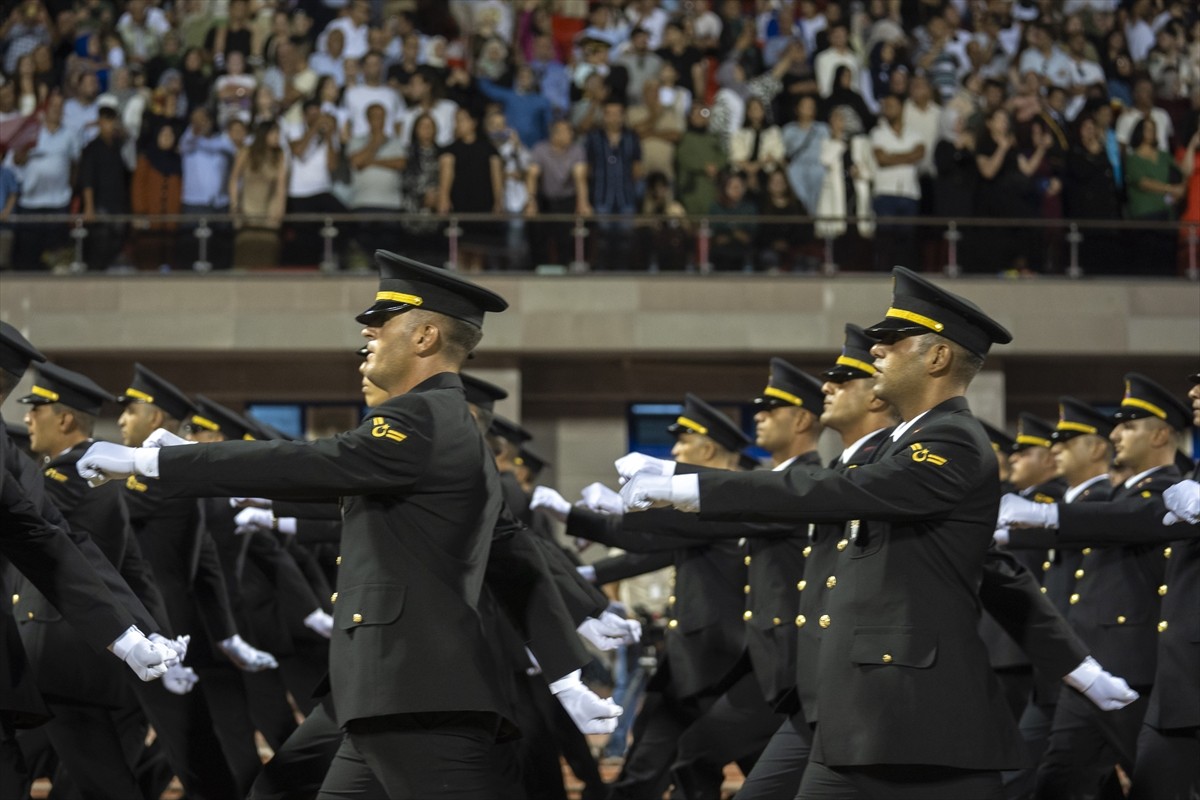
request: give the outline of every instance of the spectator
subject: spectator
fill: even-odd
[[[1131,57],[1139,64],[1144,61],[1155,42],[1153,22],[1154,24],[1156,12],[1150,0],[1133,0],[1124,31]]]
[[[88,225],[88,237],[86,241],[86,259],[90,270],[102,270],[112,265],[123,249],[127,233],[126,222],[95,222],[96,215],[121,215],[130,213],[130,175],[122,155],[124,134],[120,127],[117,112],[111,105],[99,108],[96,137],[83,149],[79,167],[78,184],[84,218]]]
[[[401,182],[406,163],[405,155],[406,149],[402,139],[393,136],[386,124],[386,110],[382,105],[372,104],[366,110],[369,129],[368,135],[352,138],[345,151],[352,171],[351,191],[349,205],[352,210],[370,213],[394,213],[401,209]],[[395,238],[390,222],[368,222],[359,225],[358,241],[369,256],[377,249],[389,249]]]
[[[351,0],[339,17],[328,24],[322,34],[318,37],[317,46],[318,51],[328,51],[328,42],[335,32],[341,33],[344,38],[344,57],[348,59],[362,59],[369,51],[369,29],[370,7],[367,0]]]
[[[692,94],[688,89],[677,85],[678,73],[670,63],[665,63],[660,76],[660,86],[659,91],[661,103],[666,107],[673,109],[685,120],[689,113],[692,102]]]
[[[1120,197],[1115,172],[1106,152],[1103,132],[1092,115],[1084,115],[1078,121],[1078,143],[1067,156],[1065,178],[1065,213],[1070,218],[1088,220],[1116,220],[1121,218]],[[1118,274],[1124,266],[1122,246],[1124,238],[1119,231],[1099,227],[1082,229],[1083,238],[1079,250],[1080,266],[1090,274]]]
[[[683,135],[685,127],[684,118],[676,109],[662,105],[660,87],[657,79],[651,78],[643,82],[643,103],[634,106],[628,111],[627,118],[629,126],[639,137],[642,151],[644,168],[647,173],[659,172],[674,180],[676,147]]]
[[[821,157],[825,172],[820,196],[813,215],[821,218],[814,223],[813,230],[817,238],[836,238],[835,260],[840,263],[855,263],[857,254],[862,248],[862,238],[873,236],[871,183],[873,176],[872,142],[864,135],[854,132],[850,126],[850,113],[844,105],[834,109],[829,121],[830,136],[821,144]],[[855,233],[846,238],[848,216],[856,217]]]
[[[321,110],[320,104],[315,100],[307,100],[303,106],[304,124],[286,137],[291,156],[288,174],[287,213],[292,214],[340,213],[345,209],[332,193],[332,176],[338,165],[338,139],[335,118]],[[291,265],[311,264],[325,252],[320,235],[321,221],[308,222],[296,222],[291,225],[291,236],[284,249],[284,263]]]
[[[602,77],[598,74],[592,74],[586,81],[583,94],[573,105],[570,118],[573,126],[582,134],[586,134],[602,126],[604,118],[604,110],[610,99],[609,90]],[[621,102],[618,98],[613,98],[611,102]]]
[[[822,100],[820,115],[823,120],[828,121],[836,108],[846,108],[844,123],[852,136],[865,133],[875,126],[875,115],[870,111],[861,95],[855,90],[851,70],[843,66],[839,66],[834,79],[834,87],[830,94]]]
[[[387,72],[388,83],[398,90],[407,84],[411,78],[421,68],[421,40],[419,35],[413,33],[403,38],[400,56],[399,60],[388,67]]]
[[[794,193],[805,209],[805,213],[811,215],[815,213],[825,172],[821,159],[822,142],[829,137],[828,125],[816,120],[817,101],[813,95],[804,95],[796,104],[796,122],[788,123],[782,131],[788,179]]]
[[[783,89],[781,78],[787,72],[797,52],[796,48],[789,48],[769,72],[747,80],[745,69],[741,63],[733,60],[726,61],[718,70],[717,81],[721,88],[716,94],[710,127],[713,133],[721,138],[723,145],[727,147],[730,137],[737,131],[741,129],[745,113],[745,104],[750,97],[757,97],[768,107]]]
[[[806,50],[811,53],[818,50],[818,35],[827,29],[828,22],[825,16],[820,13],[814,0],[799,0],[799,9],[793,30],[803,42]]]
[[[505,81],[509,74],[508,48],[500,39],[492,38],[484,42],[474,63],[474,72],[476,77],[486,78],[498,82]]]
[[[690,236],[685,210],[673,197],[670,182],[664,174],[655,172],[649,174],[646,183],[646,191],[642,202],[641,215],[655,218],[639,221],[637,227],[638,257],[635,263],[651,272],[666,271],[680,271],[687,268]]]
[[[625,124],[624,106],[616,100],[610,100],[604,106],[603,125],[587,134],[585,145],[589,182],[589,199],[581,210],[586,214],[634,214],[637,206],[636,185],[642,174],[642,154],[638,138]],[[631,225],[624,221],[605,222],[597,224],[595,263],[601,269],[615,270],[623,268],[628,262]]]
[[[72,176],[80,155],[80,141],[63,123],[63,98],[55,91],[47,99],[40,130],[34,143],[10,150],[4,163],[16,172],[22,188],[16,214],[65,214],[69,212],[72,195]],[[67,240],[65,223],[36,223],[26,222],[21,225],[15,240],[14,265],[17,270],[36,270]]]
[[[1056,46],[1051,32],[1045,24],[1035,22],[1028,28],[1028,37],[1029,47],[1022,53],[1018,63],[1018,69],[1021,75],[1031,72],[1037,74],[1043,87],[1054,86],[1064,87],[1070,85],[1072,76],[1072,60]]]
[[[624,67],[629,76],[626,99],[630,105],[637,105],[644,96],[642,89],[643,85],[648,79],[657,77],[663,65],[663,59],[650,49],[650,32],[643,28],[635,27],[630,36],[630,46],[618,60],[619,64]]]
[[[461,67],[456,67],[451,69],[445,83],[444,90],[445,98],[453,102],[457,108],[464,108],[478,120],[486,112],[486,99],[479,90],[475,81],[467,70]]]
[[[12,268],[13,244],[13,231],[10,221],[18,203],[20,189],[17,177],[13,170],[6,165],[0,164],[0,270],[7,270]]]
[[[122,15],[117,21],[116,30],[124,44],[126,53],[130,61],[143,65],[159,54],[163,40],[171,29],[170,22],[161,9],[148,4],[147,0],[129,0]]]
[[[185,115],[188,109],[193,109],[206,105],[212,88],[212,79],[204,62],[203,52],[198,49],[190,49],[184,54],[182,70],[178,71],[168,68],[162,72],[155,86],[162,87],[173,78],[179,80],[186,103],[181,108],[180,115]]]
[[[1066,118],[1071,121],[1075,120],[1083,109],[1089,98],[1105,96],[1105,75],[1099,64],[1087,58],[1088,40],[1082,32],[1075,32],[1068,41],[1068,55],[1071,67],[1069,81],[1064,85],[1070,97],[1066,111]]]
[[[872,114],[877,114],[879,110],[878,99],[889,93],[889,89],[892,72],[900,68],[906,68],[901,59],[897,45],[890,41],[880,41],[871,49],[868,59],[868,68],[861,73],[860,83],[862,87],[861,96]]]
[[[454,140],[455,118],[458,107],[456,103],[442,96],[441,83],[436,74],[430,71],[419,71],[410,81],[407,87],[408,109],[403,113],[401,140],[405,141],[411,138],[411,122],[422,115],[429,115],[436,124],[436,138],[439,146],[446,147]]]
[[[1126,156],[1125,173],[1129,218],[1136,221],[1163,222],[1171,220],[1175,214],[1175,208],[1183,199],[1187,188],[1180,171],[1168,153],[1155,144],[1158,140],[1155,117],[1150,116],[1138,121],[1130,136],[1130,148]],[[1135,233],[1136,250],[1143,273],[1169,275],[1175,273],[1175,247],[1176,237],[1173,231],[1148,230]]]
[[[530,164],[527,176],[527,187],[531,200],[529,209],[532,214],[581,214],[587,197],[587,169],[583,147],[574,137],[570,124],[565,120],[558,120],[552,125],[549,140],[536,144],[530,154]],[[536,263],[567,263],[574,259],[570,233],[572,223],[566,222],[535,223],[532,230],[533,257]]]
[[[1200,66],[1191,60],[1186,52],[1186,36],[1181,22],[1173,19],[1157,30],[1156,41],[1147,58],[1146,69],[1155,86],[1156,97],[1165,101],[1186,100],[1194,87],[1200,86]]]
[[[782,219],[765,219],[757,228],[756,247],[760,264],[769,272],[791,269],[796,259],[798,247],[812,240],[813,229],[811,224],[798,224],[794,218],[807,214],[792,192],[785,174],[781,169],[767,174],[763,193],[757,208],[759,216],[765,218],[777,217]]]
[[[63,127],[79,139],[81,149],[97,136],[97,124],[99,107],[97,101],[100,91],[99,82],[94,72],[81,72],[75,78],[75,96],[65,101],[63,109]]]
[[[551,105],[539,91],[533,70],[527,66],[521,66],[516,69],[514,84],[511,89],[503,87],[482,78],[477,82],[484,95],[502,105],[508,122],[516,132],[525,148],[532,147],[548,137],[551,118]]]
[[[930,39],[928,47],[917,51],[914,58],[914,67],[924,71],[928,76],[936,94],[942,103],[949,100],[957,90],[960,72],[964,71],[966,66],[956,53],[953,44],[949,27],[943,16],[937,15],[929,19],[928,30]]]
[[[566,116],[570,109],[570,78],[565,67],[555,56],[552,37],[546,33],[534,38],[533,51],[533,58],[527,63],[533,71],[543,95],[547,100],[556,116]]]
[[[1127,54],[1119,54],[1113,63],[1111,70],[1106,69],[1107,82],[1106,86],[1109,96],[1114,102],[1118,102],[1125,106],[1133,105],[1133,93],[1134,69],[1131,57]]]
[[[918,215],[921,193],[917,167],[925,157],[925,145],[918,133],[905,122],[903,99],[889,94],[881,103],[882,122],[869,134],[876,164],[874,194],[872,208],[877,217],[914,217]],[[903,222],[887,221],[878,223],[875,266],[877,270],[890,270],[895,264],[917,264],[913,227]]]
[[[657,51],[657,55],[674,69],[678,80],[694,97],[702,97],[705,82],[703,70],[702,55],[698,49],[691,45],[680,23],[673,21],[666,25],[664,36],[664,46]]]
[[[1194,108],[1190,120],[1192,132],[1187,145],[1179,150],[1177,159],[1181,172],[1181,177],[1186,185],[1187,204],[1180,215],[1183,223],[1180,227],[1179,237],[1182,245],[1181,252],[1187,252],[1186,245],[1192,235],[1200,236],[1200,162],[1200,113]]]
[[[503,214],[504,186],[503,163],[490,139],[478,136],[478,123],[466,110],[460,108],[456,113],[455,140],[444,149],[439,159],[439,189],[438,212],[443,215],[451,212],[495,214]],[[460,242],[460,255],[463,260],[462,266],[469,272],[481,272],[488,248],[496,237],[497,228],[494,223],[471,222],[464,224],[464,234]]]
[[[229,0],[227,20],[223,23],[218,23],[211,28],[205,38],[205,50],[211,54],[215,65],[219,69],[226,65],[232,53],[240,53],[244,62],[253,55],[253,44],[254,34],[250,27],[249,12],[249,0]]]
[[[345,36],[341,30],[331,30],[325,41],[325,48],[314,53],[309,60],[309,67],[319,76],[332,76],[340,88],[346,85],[346,57],[344,53]]]
[[[703,52],[708,53],[717,49],[723,27],[723,23],[720,17],[712,11],[711,6],[708,0],[695,0],[691,7],[693,16],[692,25],[692,33],[695,44]]]
[[[227,186],[232,161],[236,155],[236,147],[229,137],[215,128],[210,112],[202,105],[191,112],[189,126],[180,139],[179,150],[182,161],[182,210],[183,214],[222,215],[227,213],[229,205]],[[207,259],[214,267],[220,269],[228,268],[230,253],[227,223],[208,221],[214,233],[208,241]],[[197,250],[193,262],[200,262]]]
[[[97,105],[102,107],[108,105],[116,110],[124,138],[122,156],[130,173],[135,168],[137,160],[137,141],[140,136],[142,121],[147,108],[148,93],[132,86],[129,68],[122,67],[112,71],[109,90],[97,99]]]
[[[858,85],[858,72],[859,66],[858,57],[849,45],[849,33],[845,24],[839,23],[829,29],[829,48],[818,53],[813,61],[820,97],[825,98],[831,94],[834,88],[834,81],[838,68],[843,66],[851,71],[851,85]]]
[[[756,224],[750,220],[723,222],[719,218],[728,216],[743,217],[755,217],[756,207],[746,196],[746,182],[739,173],[731,173],[724,176],[721,182],[721,192],[707,210],[712,219],[710,257],[714,270],[721,271],[753,271],[753,244],[756,233]]]
[[[1033,191],[1030,179],[1037,170],[1050,144],[1047,133],[1041,136],[1031,157],[1017,153],[1010,115],[1004,108],[996,108],[986,118],[984,131],[977,143],[975,159],[980,178],[976,204],[977,216],[1010,219],[1027,217],[1032,213],[1031,198]],[[1019,227],[983,227],[979,233],[979,264],[984,271],[993,272],[1028,268],[1028,233]]]
[[[528,246],[525,235],[525,215],[532,216],[537,201],[527,188],[527,178],[530,162],[529,153],[514,130],[508,126],[505,114],[494,108],[485,119],[485,130],[502,161],[504,198],[503,211],[509,215],[506,250],[508,267],[516,270],[528,263]]]
[[[280,229],[287,200],[288,164],[283,152],[279,125],[273,121],[264,121],[256,124],[252,145],[239,150],[229,178],[230,213],[235,216],[234,265],[241,267],[278,266],[280,253]]]
[[[318,79],[317,87],[312,96],[320,105],[321,113],[331,116],[335,121],[337,131],[346,130],[348,115],[342,102],[345,91],[339,87],[334,77],[327,75]],[[303,125],[303,107],[305,103],[301,102],[301,120],[299,124],[291,125],[292,130]],[[283,131],[286,135],[286,127]]]
[[[1138,123],[1148,117],[1153,120],[1156,133],[1155,148],[1161,151],[1168,151],[1173,131],[1171,119],[1167,112],[1154,104],[1154,91],[1153,82],[1147,77],[1139,77],[1133,84],[1133,103],[1116,120],[1116,132],[1118,141],[1128,149],[1135,149],[1136,145],[1132,145],[1132,132]]]
[[[710,110],[700,105],[694,105],[689,116],[687,129],[680,141],[676,155],[677,197],[690,216],[699,216],[707,213],[717,198],[717,176],[727,165],[728,161],[726,153],[719,138],[709,130]]]
[[[400,224],[406,235],[406,240],[414,250],[434,252],[441,251],[443,246],[438,235],[439,226],[437,222],[419,219],[437,212],[439,192],[439,163],[440,149],[436,143],[436,124],[429,115],[424,114],[417,117],[411,125],[412,131],[407,150],[405,167],[401,176],[401,210],[403,214]],[[432,255],[429,260],[436,260]]]
[[[957,111],[948,109],[942,118],[942,134],[934,149],[935,175],[932,194],[933,203],[932,212],[936,216],[962,220],[974,217],[974,207],[979,175],[975,156],[976,136],[972,127],[967,124],[966,117]],[[960,235],[956,261],[967,271],[978,271],[978,262],[973,255],[975,231],[967,225],[960,224],[956,227]]]
[[[366,110],[370,105],[380,104],[385,110],[385,124],[390,135],[395,135],[401,131],[400,121],[404,110],[404,102],[396,91],[385,82],[383,58],[379,52],[373,51],[366,54],[362,62],[362,84],[347,86],[343,100],[347,112],[349,128],[348,137],[355,138],[369,134],[369,127],[366,117]]]
[[[30,53],[21,57],[17,63],[17,72],[14,80],[16,87],[18,109],[22,116],[30,116],[45,102],[50,92],[50,85],[44,81],[38,79],[34,59]]]
[[[626,13],[627,20],[632,29],[641,28],[648,32],[648,45],[652,50],[661,47],[666,27],[668,26],[669,16],[659,5],[658,0],[634,0],[627,6]]]
[[[213,92],[216,102],[217,124],[224,129],[232,119],[240,119],[246,122],[250,122],[253,112],[253,103],[257,82],[253,75],[245,73],[245,58],[239,50],[231,50],[225,62],[226,72],[217,79],[213,87]]]
[[[41,46],[48,45],[52,40],[52,23],[46,10],[38,0],[23,0],[13,6],[9,15],[0,28],[0,41],[3,45],[4,53],[4,72],[10,75],[17,71],[19,60]]]
[[[296,46],[290,40],[284,39],[277,42],[273,50],[275,64],[264,72],[261,84],[269,89],[278,102],[279,113],[283,121],[290,126],[298,124],[302,118],[302,103],[305,98],[312,96],[316,89],[319,79],[316,73],[309,65],[305,50]]]

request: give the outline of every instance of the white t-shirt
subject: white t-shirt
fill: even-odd
[[[920,199],[920,188],[918,178],[918,166],[913,164],[887,166],[877,165],[875,176],[875,195],[880,196],[892,196]],[[907,124],[903,124],[902,131],[898,133],[886,122],[881,122],[871,131],[870,138],[873,150],[880,150],[885,153],[894,154],[906,153],[923,143],[914,129]]]
[[[384,129],[391,133],[405,106],[397,90],[388,85],[370,86],[360,84],[346,88],[343,101],[351,127],[350,137],[368,136],[370,129],[366,116],[367,108],[373,104],[381,104],[385,110],[385,118]]]
[[[284,151],[290,155],[289,166],[288,197],[305,198],[331,191],[332,186],[331,166],[328,162],[328,149],[326,143],[320,140],[320,136],[314,136],[303,154],[296,156],[288,147]],[[303,139],[306,127],[299,125],[290,130],[287,139],[289,143]]]
[[[1034,48],[1030,48],[1021,55],[1018,68],[1021,74],[1031,71],[1048,80],[1050,84],[1062,87],[1070,86],[1073,72],[1071,59],[1057,48],[1053,48],[1048,56]]]
[[[368,38],[368,25],[355,26],[349,17],[339,17],[328,24],[319,37],[317,49],[326,52],[326,41],[330,32],[334,30],[341,30],[344,36],[344,47],[342,55],[343,59],[360,59],[367,54],[369,49]]]
[[[839,67],[846,66],[851,70],[851,87],[858,86],[859,63],[856,56],[852,50],[848,50],[844,53],[840,53],[831,47],[815,55],[814,66],[820,97],[827,97],[832,93],[835,75]]]
[[[1131,146],[1130,139],[1134,129],[1144,116],[1140,110],[1130,107],[1119,116],[1115,125],[1115,131],[1118,142],[1127,147]],[[1155,124],[1157,135],[1157,148],[1164,151],[1168,151],[1169,139],[1173,131],[1171,119],[1165,110],[1154,106],[1151,111],[1151,117]]]
[[[354,208],[376,208],[399,209],[401,205],[401,171],[376,165],[370,165],[360,170],[351,168],[351,186],[350,205]],[[386,160],[404,157],[405,148],[400,139],[390,138],[376,151],[375,159]],[[348,144],[346,153],[348,157],[352,157],[364,149],[370,141],[369,136],[352,139]]]
[[[913,101],[909,100],[904,103],[903,117],[905,132],[911,131],[916,134],[919,140],[925,147],[925,154],[918,166],[919,174],[935,174],[933,163],[934,150],[938,140],[942,108],[935,103],[930,102],[925,110],[921,110]]]
[[[455,118],[458,107],[452,100],[442,99],[436,102],[429,112],[425,112],[420,106],[414,106],[407,109],[400,116],[400,130],[398,137],[407,147],[411,140],[413,123],[424,113],[428,113],[434,121],[436,128],[435,143],[440,147],[447,147],[455,140]]]
[[[1086,59],[1079,61],[1071,60],[1070,82],[1067,88],[1085,88],[1096,84],[1105,85],[1106,77],[1102,68],[1095,62]],[[1085,105],[1088,99],[1086,93],[1071,98],[1066,109],[1066,116],[1068,120],[1074,121]]]

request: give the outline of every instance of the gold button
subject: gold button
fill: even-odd
[[[1047,592],[1047,587],[1043,586],[1044,587],[1040,587],[1040,589],[1041,593],[1046,594]]]
[[[1169,559],[1172,555],[1172,548],[1169,546],[1164,548],[1163,553],[1164,558]]]
[[[806,617],[802,614],[795,617],[795,623],[796,627],[803,627],[806,623]]]
[[[338,592],[334,592],[330,597],[330,602],[332,603],[336,603],[338,596]]]
[[[886,664],[890,663],[893,659],[892,654],[884,653],[881,658],[882,662]]]
[[[800,580],[797,584],[797,591],[803,591],[806,587],[806,580]]]
[[[355,613],[352,617],[352,621],[355,623],[360,623],[364,620],[360,613]]]
[[[812,549],[811,545],[804,547],[802,555],[807,558],[811,553]]]
[[[843,539],[838,541],[836,547],[839,552],[845,550],[849,543],[847,539]]]
[[[19,594],[14,593],[12,596],[12,604],[15,605],[19,602],[20,598]]]
[[[1069,601],[1070,604],[1073,605],[1078,603],[1080,599],[1080,595],[1077,593],[1075,593],[1070,596]]]
[[[744,563],[747,567],[748,566],[750,565],[752,560],[751,556],[748,555],[744,557]]]
[[[673,629],[678,627],[678,620],[674,619],[671,619],[668,624],[669,628]]]
[[[1043,572],[1044,571],[1048,571],[1051,567],[1051,562],[1049,561],[1044,561],[1042,565]]]
[[[774,617],[773,619],[773,623],[774,625],[778,625],[780,624],[782,620],[778,617]]]
[[[818,620],[820,627],[824,628],[828,628],[830,626],[831,622],[829,615],[822,615]]]
[[[1164,596],[1168,593],[1168,588],[1166,584],[1158,586],[1158,593],[1160,596]]]
[[[837,580],[835,576],[829,576],[825,584],[827,588],[831,589],[835,587],[837,583]]]
[[[752,619],[753,614],[751,610],[746,610],[743,615],[744,620],[748,621]]]
[[[1083,555],[1088,555],[1092,552],[1092,548],[1090,547],[1086,547],[1088,548],[1085,548],[1081,551]]]
[[[668,603],[672,605],[676,603],[676,596],[674,595],[670,595],[668,599]]]
[[[1164,620],[1159,622],[1157,628],[1158,632],[1164,632],[1168,627],[1168,622]]]
[[[29,620],[33,620],[35,617],[35,613],[31,611],[27,613],[27,616]],[[1166,625],[1163,622],[1161,626],[1160,624],[1160,630],[1163,625]]]
[[[342,558],[340,555],[336,557],[335,561],[335,565],[340,566],[342,563]]]
[[[1116,620],[1118,624],[1125,624],[1126,620],[1127,620],[1126,616],[1122,615],[1118,615]]]
[[[1081,579],[1085,573],[1083,569],[1077,569],[1074,574],[1075,580]]]
[[[750,593],[751,589],[750,585],[746,584],[743,588],[743,592],[748,595]]]

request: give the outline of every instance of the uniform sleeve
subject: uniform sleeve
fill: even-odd
[[[253,533],[247,547],[247,556],[270,581],[278,595],[290,597],[298,607],[311,611],[320,607],[320,602],[290,553],[284,549],[274,536]]]
[[[645,512],[631,514],[624,518],[623,527],[632,532],[639,532],[651,535],[703,541],[708,540],[736,540],[742,538],[786,538],[797,535],[797,525],[786,523],[721,522],[700,519],[696,515],[669,509],[651,509]],[[693,546],[698,542],[692,541]]]
[[[576,565],[560,547],[531,533],[529,537],[544,557],[551,576],[576,626],[589,617],[597,617],[608,607],[609,601],[607,596],[579,574]]]
[[[592,565],[595,570],[597,585],[603,585],[656,571],[674,565],[674,554],[670,552],[645,553],[628,553],[599,560]]]
[[[148,561],[143,556],[136,536],[130,528],[127,534],[127,544],[123,560],[120,567],[120,574],[133,592],[141,601],[157,624],[152,630],[169,637],[176,635],[171,629],[169,616],[165,602]]]
[[[567,535],[590,540],[636,553],[646,553],[667,551],[698,546],[696,540],[675,536],[662,536],[649,533],[643,530],[632,530],[626,526],[622,515],[604,515],[581,507],[573,507],[569,514],[567,522]]]
[[[323,502],[281,501],[272,503],[272,509],[277,518],[290,517],[300,520],[310,520],[341,521],[342,517],[341,510],[336,502]]]
[[[233,636],[237,632],[233,617],[227,585],[215,543],[207,529],[199,532],[201,540],[192,591],[196,601],[202,611],[202,618],[210,638],[216,643]],[[188,633],[184,631],[176,633]]]
[[[341,521],[308,519],[297,519],[296,540],[298,544],[306,545],[331,543],[335,544],[341,541],[342,527]]]
[[[1149,497],[1133,497],[1104,502],[1060,504],[1056,544],[1065,547],[1074,547],[1162,543],[1200,536],[1200,526],[1184,524],[1163,525],[1166,509],[1160,493],[1152,493]]]

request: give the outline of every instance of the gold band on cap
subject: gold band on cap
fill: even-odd
[[[1056,426],[1056,430],[1063,431],[1073,431],[1086,434],[1098,435],[1098,430],[1096,427],[1072,421],[1060,420]]]
[[[376,296],[376,301],[387,300],[406,304],[414,306],[421,306],[423,303],[423,298],[414,295],[397,292],[387,291],[379,291]]]
[[[836,361],[836,364],[859,369],[873,375],[877,372],[876,368],[871,364],[867,362],[847,356],[841,354]]]
[[[766,396],[774,397],[785,401],[796,406],[803,406],[803,400],[798,396],[781,389],[769,386],[764,389],[763,394]]]
[[[144,402],[152,404],[154,403],[154,397],[146,393],[131,387],[126,389],[125,394],[128,397],[144,401]]]
[[[246,441],[254,441],[256,440],[254,436],[249,433],[245,433],[242,438]]]
[[[60,395],[56,392],[36,385],[33,385],[31,389],[32,394],[48,400],[52,402],[56,402],[60,399]]]
[[[191,418],[191,423],[195,425],[210,431],[219,431],[220,427],[217,423],[209,419],[199,415],[193,415]]]
[[[1001,452],[1001,448],[1000,444],[995,442],[990,442],[991,446],[994,451],[998,453]]]
[[[1016,436],[1016,443],[1022,445],[1037,446],[1049,448],[1052,444],[1051,439],[1024,434]]]
[[[676,424],[698,434],[706,435],[710,432],[708,428],[695,421],[683,416],[679,416],[676,421]]]
[[[922,326],[939,333],[944,329],[945,325],[929,317],[910,311],[893,307],[888,308],[885,314],[885,317],[897,318],[904,319]]]
[[[1149,412],[1162,420],[1166,420],[1168,415],[1162,408],[1147,401],[1137,398],[1127,396],[1122,401],[1121,405],[1139,408]]]

